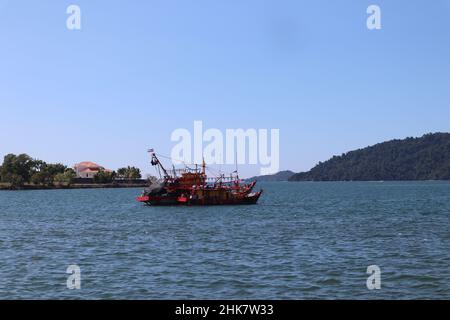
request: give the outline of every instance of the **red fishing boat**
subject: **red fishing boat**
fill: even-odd
[[[151,164],[157,168],[161,175],[161,179],[154,183],[144,190],[141,196],[137,198],[137,201],[150,205],[158,206],[167,205],[171,206],[176,205],[194,206],[195,205],[247,205],[256,204],[263,191],[252,192],[257,182],[247,183],[242,183],[236,171],[228,177],[222,175],[212,178],[208,178],[206,174],[206,165],[204,161],[200,169],[197,164],[194,169],[187,166],[183,169],[166,170],[155,153],[151,151],[152,157]]]

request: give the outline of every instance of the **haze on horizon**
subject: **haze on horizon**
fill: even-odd
[[[450,0],[426,1],[422,0],[324,1],[205,1],[128,1],[0,1],[0,158],[9,153],[25,153],[49,162],[60,162],[69,166],[88,159],[112,169],[128,165],[139,166],[144,173],[155,174],[149,163],[148,147],[168,156],[175,143],[170,140],[171,133],[178,128],[192,130],[195,119],[203,121],[205,128],[232,129],[280,129],[280,170],[305,171],[334,155],[388,140],[422,135],[431,132],[450,132]],[[79,5],[82,12],[82,30],[72,32],[66,28],[66,8],[71,4]],[[367,6],[378,4],[382,11],[382,30],[371,30],[366,28]],[[258,175],[260,166],[239,167],[243,177]]]

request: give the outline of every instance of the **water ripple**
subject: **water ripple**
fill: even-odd
[[[259,205],[244,207],[159,208],[144,207],[133,201],[138,189],[65,190],[18,192],[0,192],[0,298],[9,299],[304,299],[450,299],[450,293],[450,183],[436,182],[356,183],[268,183],[263,185],[265,193]],[[66,268],[72,264],[80,265],[82,272],[82,291],[66,290]],[[367,268],[371,265],[380,265],[382,272],[382,290],[374,292],[366,288]]]

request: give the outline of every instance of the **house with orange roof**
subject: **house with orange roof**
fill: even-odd
[[[111,170],[107,169],[104,168],[104,167],[97,164],[89,161],[84,161],[86,162],[81,162],[77,164],[75,164],[74,169],[76,173],[77,178],[92,178],[101,171],[112,172]]]

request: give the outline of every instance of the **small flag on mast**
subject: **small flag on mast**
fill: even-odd
[[[152,149],[148,149],[149,154],[150,153],[153,153],[154,151],[153,147]]]

